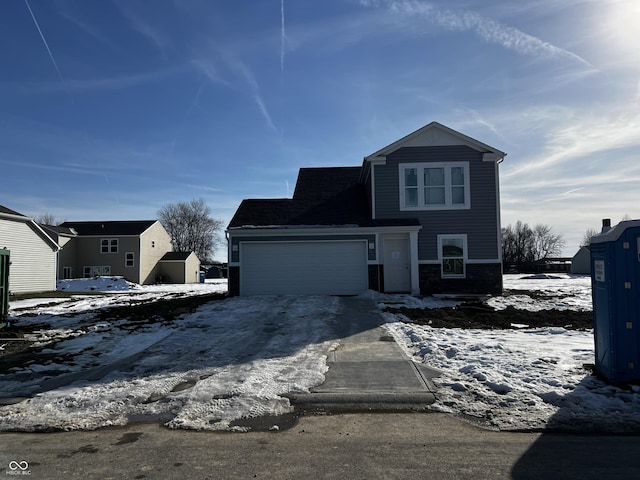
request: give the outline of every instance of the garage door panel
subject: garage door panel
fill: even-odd
[[[265,294],[359,294],[367,289],[367,270],[366,241],[338,241],[336,242],[293,242],[245,243],[241,244],[241,295]]]

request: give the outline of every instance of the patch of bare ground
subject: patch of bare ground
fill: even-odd
[[[593,328],[592,311],[557,310],[553,309],[536,311],[521,310],[510,306],[503,310],[497,310],[483,303],[464,303],[458,306],[434,309],[402,308],[389,308],[385,311],[405,316],[411,322],[436,328],[491,329],[521,329],[525,326],[530,328],[561,327],[572,330],[587,330]]]

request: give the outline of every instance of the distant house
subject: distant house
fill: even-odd
[[[31,218],[0,205],[0,248],[10,250],[9,288],[12,293],[27,293],[56,290],[56,255],[60,248],[58,244]]]
[[[99,221],[65,222],[57,228],[76,233],[60,252],[59,269],[59,278],[87,278],[97,276],[121,276],[129,281],[140,284],[151,284],[161,280],[165,273],[161,261],[172,249],[171,238],[158,220],[145,220],[141,221]],[[192,269],[195,260],[188,255],[180,262]],[[186,275],[183,280],[178,283],[197,281]]]
[[[589,275],[591,272],[591,254],[589,246],[581,246],[577,253],[576,253],[572,259],[571,266],[571,273],[576,274],[584,274]]]
[[[533,271],[536,273],[569,273],[572,265],[571,258],[546,258],[533,263]]]
[[[242,201],[227,229],[229,250],[229,293],[235,295],[278,294],[358,294],[368,289],[386,292],[488,294],[502,293],[502,265],[498,165],[507,154],[436,122],[433,122],[364,158],[360,167],[301,168],[292,199],[251,199]]]
[[[57,259],[56,264],[61,265],[60,260],[61,250],[66,249],[68,253],[76,245],[72,241],[78,234],[72,229],[64,227],[40,224],[39,226],[59,245],[61,249],[57,254]],[[57,280],[72,278],[70,269],[57,268],[56,270]]]
[[[197,283],[200,281],[200,261],[194,252],[168,252],[159,260],[159,269],[160,281],[167,283],[182,283],[180,284]]]

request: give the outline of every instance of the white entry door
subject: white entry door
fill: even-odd
[[[411,292],[411,273],[409,253],[409,239],[385,239],[383,243],[384,249],[384,291],[390,293]]]

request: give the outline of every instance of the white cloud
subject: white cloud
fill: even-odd
[[[558,57],[565,58],[592,69],[594,69],[585,59],[574,53],[551,44],[541,39],[510,26],[503,24],[472,11],[456,11],[443,9],[431,3],[414,0],[386,0],[372,1],[366,0],[359,3],[366,7],[386,7],[391,12],[400,15],[420,18],[431,24],[453,31],[471,31],[487,42],[499,45],[505,48],[515,51],[520,54],[538,57]]]

